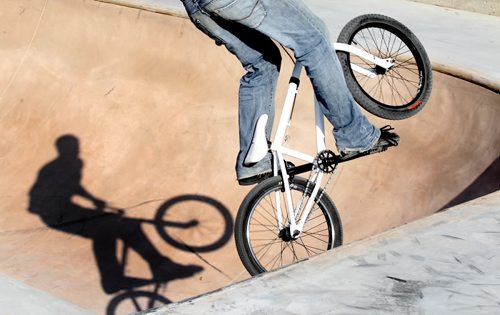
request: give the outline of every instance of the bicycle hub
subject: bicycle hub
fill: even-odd
[[[285,242],[289,242],[295,239],[300,235],[300,231],[298,230],[294,230],[292,234],[290,228],[291,227],[286,227],[281,230],[280,231],[278,235],[280,239],[281,239]]]

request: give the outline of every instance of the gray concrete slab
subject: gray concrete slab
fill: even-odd
[[[209,311],[218,314],[354,314],[359,313],[384,314],[499,314],[500,308],[500,191],[384,233],[367,240],[359,241],[301,263],[230,286],[222,290],[187,301],[173,304],[147,313],[152,315],[175,314],[201,314]]]
[[[27,285],[19,281],[0,273],[0,305],[1,309],[0,313],[5,315],[24,314],[49,315],[92,315],[93,313],[80,307],[58,298],[52,295]]]
[[[435,69],[444,73],[451,74],[488,87],[500,92],[500,63],[497,57],[497,53],[500,49],[500,17],[441,7],[433,5],[404,0],[386,0],[382,2],[369,0],[352,0],[347,4],[342,0],[304,0],[327,24],[331,31],[332,41],[335,41],[342,27],[351,19],[359,15],[369,13],[378,13],[387,15],[399,20],[413,31],[422,42],[427,51]],[[181,1],[177,0],[104,0],[104,2],[112,2],[135,6],[160,12],[170,12],[176,15],[185,15]]]
[[[435,0],[412,0],[412,1],[431,4],[446,7],[458,9],[486,14],[500,16],[500,2],[497,0]]]

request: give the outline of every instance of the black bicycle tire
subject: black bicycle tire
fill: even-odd
[[[392,33],[408,47],[415,58],[419,72],[419,80],[417,90],[415,96],[405,104],[401,104],[397,106],[386,104],[381,101],[374,98],[366,91],[365,91],[356,78],[350,64],[350,55],[348,52],[338,51],[337,52],[345,77],[347,85],[357,103],[369,112],[379,117],[391,120],[402,120],[413,116],[423,109],[429,99],[432,88],[432,68],[427,54],[423,46],[419,40],[405,25],[394,19],[383,15],[375,14],[366,14],[353,19],[346,24],[340,33],[337,42],[347,44],[351,44],[354,37],[362,30],[370,28],[380,28],[388,31]],[[387,56],[378,56],[380,57],[387,58]]]
[[[276,176],[268,179],[262,182],[251,190],[242,202],[237,214],[235,224],[235,240],[238,254],[242,263],[250,274],[254,276],[267,271],[260,263],[253,253],[247,234],[250,219],[254,209],[264,197],[283,188],[281,176]],[[318,194],[320,198],[316,203],[324,215],[328,215],[330,221],[327,221],[330,240],[332,239],[331,234],[333,230],[334,233],[333,242],[329,242],[327,251],[341,245],[343,236],[341,220],[336,207],[329,197],[320,190]],[[313,185],[307,185],[307,180],[296,176],[290,183],[292,189],[303,192],[307,189],[308,194],[312,193]]]

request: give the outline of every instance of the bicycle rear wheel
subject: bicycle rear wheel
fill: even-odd
[[[355,55],[347,52],[337,51],[343,69],[347,84],[354,98],[361,106],[374,115],[387,119],[398,120],[411,117],[421,110],[427,102],[432,88],[432,71],[429,59],[425,50],[416,36],[403,24],[393,19],[382,15],[371,14],[360,16],[350,21],[342,30],[338,38],[338,42],[352,45],[380,58],[391,58],[395,60],[395,65],[387,70]],[[376,73],[376,77],[372,78],[354,71],[351,64],[367,69],[372,70]]]
[[[283,224],[288,225],[288,218],[282,180],[281,176],[276,176],[262,182],[251,191],[243,201],[238,211],[235,223],[235,238],[238,253],[243,264],[251,275],[255,275],[282,267],[303,260],[331,249],[342,244],[342,225],[335,206],[328,196],[319,192],[320,198],[316,200],[300,237],[293,239],[287,225],[280,231],[277,224],[276,195],[280,200],[283,216]],[[304,196],[305,204],[313,189],[304,178],[295,177],[290,184],[294,206]]]

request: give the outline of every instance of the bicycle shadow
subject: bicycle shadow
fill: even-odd
[[[191,277],[203,270],[202,266],[178,264],[158,251],[140,226],[145,220],[126,217],[118,213],[105,212],[106,202],[93,195],[82,186],[81,181],[84,164],[79,155],[79,139],[73,135],[63,135],[56,140],[57,157],[43,166],[38,173],[36,180],[29,192],[29,212],[38,216],[48,227],[55,230],[82,237],[90,240],[100,275],[101,283],[104,292],[111,294],[123,290],[127,290],[154,283],[165,283],[173,280]],[[138,253],[151,269],[152,279],[143,279],[129,277],[125,275],[126,258],[117,257],[117,241],[123,242],[124,248],[128,248]],[[94,208],[82,206],[72,201],[77,196],[94,204]],[[223,227],[224,231],[222,243],[227,242],[232,232],[232,225]],[[175,218],[170,216],[168,223],[175,226]],[[162,301],[169,301],[164,297]]]
[[[231,239],[233,232],[233,219],[229,211],[223,204],[212,198],[202,195],[186,194],[174,197],[164,202],[157,210],[153,221],[161,238],[175,248],[193,253],[211,267],[228,277],[225,273],[207,261],[199,254],[216,250],[223,246]],[[173,302],[158,291],[167,285],[156,283],[150,292],[143,288],[139,290],[127,290],[113,297],[107,306],[106,315],[128,313],[132,310],[137,313]],[[197,240],[190,239],[196,233],[189,229],[197,227],[210,235],[203,233],[202,238]],[[216,227],[226,227],[221,231],[215,231]],[[190,212],[190,217],[182,216],[185,212]],[[173,218],[182,218],[176,222],[171,220]],[[204,224],[209,218],[211,222],[208,225]],[[123,257],[126,261],[126,253]],[[187,228],[188,232],[183,233]],[[206,206],[213,210],[208,210]],[[210,213],[207,218],[207,212]]]

